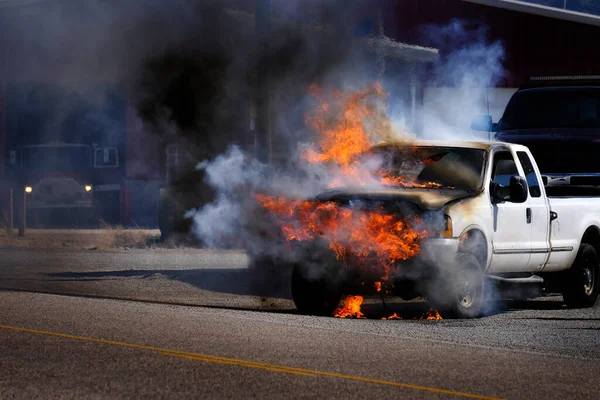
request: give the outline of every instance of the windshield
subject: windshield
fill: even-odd
[[[451,147],[425,146],[399,146],[390,145],[376,147],[370,151],[368,161],[374,165],[372,169],[385,185],[409,188],[440,188],[470,190],[478,190],[482,185],[482,174],[484,163],[485,151],[480,149]]]
[[[533,89],[517,92],[510,101],[503,116],[498,130],[568,128],[600,128],[600,88],[549,88],[547,89]]]
[[[21,155],[21,167],[27,169],[57,171],[68,171],[86,169],[91,167],[91,151],[88,146],[80,145],[82,146],[75,145],[73,146],[34,146],[22,148]]]

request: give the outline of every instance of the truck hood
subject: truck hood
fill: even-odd
[[[449,189],[408,189],[396,188],[374,189],[361,188],[346,188],[334,189],[323,192],[316,197],[318,201],[348,202],[352,200],[356,200],[380,202],[390,203],[405,202],[409,202],[414,204],[423,210],[440,210],[448,203],[452,201],[473,196],[476,194],[472,191]]]

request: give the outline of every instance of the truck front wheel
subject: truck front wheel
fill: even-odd
[[[326,273],[319,277],[311,278],[307,270],[302,265],[296,264],[293,269],[291,283],[292,298],[299,312],[303,314],[316,315],[323,316],[332,314],[338,306],[342,296],[339,286],[326,277]]]
[[[578,254],[571,268],[565,272],[562,289],[563,297],[566,304],[572,308],[586,308],[596,306],[598,302],[600,287],[599,275],[600,271],[600,264],[596,250],[592,245],[586,244],[581,244]]]
[[[483,308],[484,296],[484,274],[479,262],[473,254],[467,253],[458,253],[455,260],[455,265],[451,268],[440,271],[439,277],[435,281],[428,290],[429,293],[428,298],[432,305],[438,309],[444,317],[465,318],[475,318],[479,316]]]

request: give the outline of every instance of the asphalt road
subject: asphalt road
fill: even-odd
[[[391,303],[385,311],[378,299],[372,299],[364,308],[369,320],[345,320],[296,315],[283,279],[258,278],[246,270],[246,256],[239,252],[183,251],[133,251],[117,253],[62,251],[32,251],[0,249],[0,317],[0,398],[116,398],[145,397],[280,398],[295,397],[374,398],[380,396],[410,398],[492,397],[497,398],[597,398],[600,391],[600,310],[570,310],[563,307],[559,297],[501,304],[490,316],[473,320],[418,321],[427,306],[424,302]],[[405,319],[384,321],[378,318],[394,310]]]

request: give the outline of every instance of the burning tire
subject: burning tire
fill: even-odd
[[[571,268],[565,272],[564,280],[562,286],[562,291],[564,300],[567,305],[572,308],[584,308],[596,306],[599,302],[600,284],[599,278],[600,270],[600,264],[597,253],[593,246],[586,244],[581,244],[577,257]]]
[[[342,292],[339,284],[336,284],[334,279],[328,278],[326,274],[313,279],[309,275],[307,269],[301,265],[297,264],[293,269],[291,283],[292,298],[299,312],[303,314],[316,315],[331,315],[338,306],[342,296]]]
[[[480,264],[476,257],[469,253],[460,253],[456,255],[455,267],[447,270],[441,271],[439,276],[429,290],[429,300],[435,308],[439,309],[444,317],[465,318],[475,318],[479,316],[482,311],[485,293],[484,274]]]

